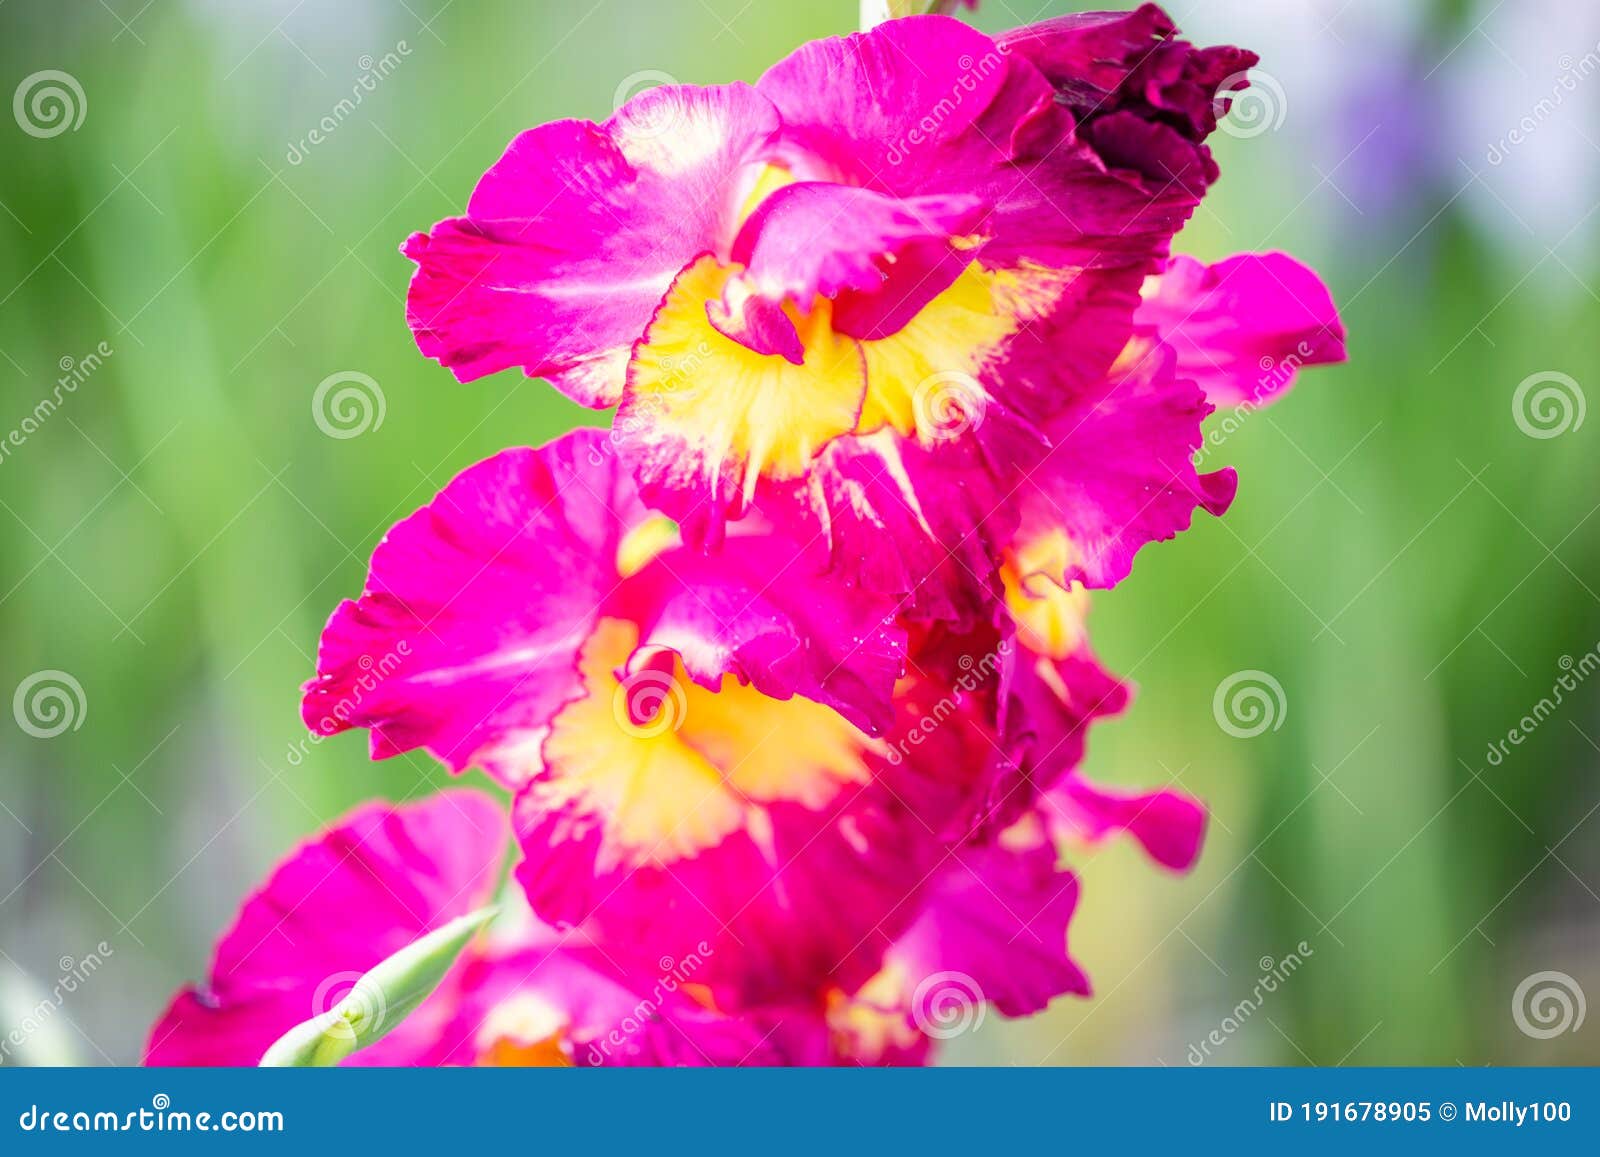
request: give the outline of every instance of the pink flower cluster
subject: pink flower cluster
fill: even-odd
[[[1242,254],[1208,267],[1169,248],[1218,172],[1205,141],[1256,57],[1235,47],[1194,48],[1154,4],[1135,12],[1062,17],[991,38],[946,15],[914,16],[802,47],[751,85],[657,87],[602,122],[556,121],[518,135],[456,216],[410,238],[408,318],[421,350],[466,381],[516,366],[612,420],[472,465],[377,545],[364,592],[332,613],[303,705],[315,733],[368,729],[374,759],[422,749],[457,773],[478,768],[513,797],[509,814],[490,794],[455,789],[417,803],[364,806],[285,860],[220,943],[208,984],[181,992],[151,1035],[151,1063],[249,1063],[324,1004],[329,977],[355,975],[501,892],[502,917],[469,946],[420,1008],[354,1061],[395,1064],[921,1064],[944,1032],[951,998],[1019,1017],[1090,985],[1067,949],[1078,884],[1060,857],[1065,844],[1127,833],[1163,868],[1189,867],[1206,823],[1199,803],[1171,789],[1138,794],[1095,785],[1079,771],[1088,725],[1126,707],[1129,689],[1100,667],[1086,637],[1087,592],[1122,580],[1139,550],[1229,506],[1235,472],[1198,473],[1193,458],[1212,407],[1269,402],[1300,366],[1343,359],[1344,335],[1328,293],[1313,273],[1283,254]],[[499,884],[508,848],[518,856],[512,883]]]

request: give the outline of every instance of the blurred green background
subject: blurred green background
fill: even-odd
[[[1130,714],[1094,733],[1090,770],[1121,784],[1178,783],[1214,807],[1210,845],[1193,875],[1161,875],[1123,843],[1077,853],[1087,885],[1073,944],[1099,991],[1021,1023],[990,1018],[944,1053],[966,1063],[1556,1063],[1600,1060],[1600,1015],[1545,1036],[1512,1002],[1525,977],[1557,971],[1570,998],[1599,993],[1600,678],[1585,682],[1496,763],[1486,754],[1600,639],[1599,416],[1552,437],[1529,437],[1514,418],[1513,393],[1531,374],[1565,373],[1581,391],[1600,388],[1594,208],[1600,199],[1600,14],[1588,3],[1173,3],[1188,36],[1260,50],[1263,119],[1216,137],[1224,177],[1179,243],[1197,256],[1286,247],[1324,272],[1349,323],[1351,365],[1309,372],[1281,405],[1242,420],[1207,460],[1238,465],[1243,483],[1234,511],[1142,556],[1129,582],[1097,600],[1093,624],[1104,659],[1142,687]],[[9,1029],[93,953],[109,957],[6,1062],[130,1063],[172,989],[198,975],[240,898],[292,842],[368,795],[413,795],[445,777],[423,757],[369,764],[361,734],[302,751],[296,704],[324,616],[360,586],[372,544],[459,469],[514,442],[539,443],[585,417],[542,384],[510,373],[464,387],[416,353],[403,320],[404,236],[462,208],[475,180],[519,129],[560,116],[603,118],[631,85],[750,79],[803,40],[851,29],[856,5],[702,0],[592,3],[11,0],[0,11],[0,80],[8,93],[45,69],[66,71],[83,90],[83,123],[50,137],[0,123],[0,441],[50,397],[61,403],[0,456],[0,686],[6,698],[40,671],[66,672],[83,688],[74,726],[49,739],[0,725],[0,1030]],[[383,392],[383,420],[354,438],[328,437],[312,415],[317,384],[345,370],[370,376]],[[1238,739],[1212,713],[1218,684],[1239,670],[1267,671],[1284,690],[1275,729]],[[971,17],[991,31],[1071,9],[1008,0]],[[1293,954],[1294,975],[1242,1014],[1238,1005]],[[308,149],[307,132],[331,114],[337,127]],[[381,71],[347,116],[335,107]]]

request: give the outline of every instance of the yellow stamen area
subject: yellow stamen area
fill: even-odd
[[[741,280],[743,269],[706,256],[681,273],[633,355],[628,388],[635,420],[672,460],[667,466],[670,482],[687,485],[700,478],[750,497],[760,477],[783,481],[804,475],[813,457],[834,437],[888,428],[929,445],[950,438],[950,409],[964,411],[963,429],[978,425],[989,399],[981,381],[986,366],[1018,328],[1046,312],[1074,275],[1031,265],[991,272],[973,262],[901,330],[885,338],[859,342],[832,329],[832,302],[820,297],[806,311],[785,303],[783,312],[796,327],[804,360],[797,366],[780,355],[761,355],[714,329],[706,314],[707,302],[742,301],[750,292]]]
[[[662,439],[669,453],[686,446],[689,455],[674,466],[685,475],[680,482],[702,473],[715,482],[730,473],[733,486],[749,494],[760,476],[786,480],[800,476],[822,445],[855,427],[865,384],[858,344],[832,331],[830,304],[821,302],[806,315],[787,305],[784,311],[795,325],[805,351],[805,364],[797,366],[780,356],[761,355],[717,331],[706,316],[706,303],[720,299],[727,284],[740,270],[706,256],[680,274],[650,326],[630,368],[628,388],[635,414],[643,418],[648,436]]]
[[[788,185],[796,183],[797,179],[787,167],[766,162],[758,171],[749,193],[745,198],[736,217],[737,224],[741,226],[770,194]]]
[[[1000,569],[1008,611],[1017,627],[1020,640],[1027,649],[1052,658],[1064,658],[1082,645],[1086,635],[1086,619],[1090,601],[1088,591],[1076,581],[1064,587],[1055,580],[1075,558],[1075,549],[1063,531],[1054,529],[1023,542],[1007,552]]]
[[[903,436],[918,436],[925,442],[938,439],[944,432],[935,422],[941,396],[950,393],[952,383],[965,382],[959,404],[969,409],[969,417],[979,417],[988,399],[978,380],[984,363],[1016,329],[1022,318],[1006,310],[1002,284],[1014,274],[983,271],[976,263],[968,265],[954,282],[919,312],[902,330],[885,338],[862,342],[867,369],[868,387],[857,430],[864,433],[887,426]]]
[[[618,545],[616,563],[619,576],[625,578],[635,574],[655,558],[681,542],[677,522],[662,515],[654,515],[627,531]]]
[[[905,1015],[904,1004],[911,989],[904,968],[890,960],[853,995],[832,988],[825,996],[825,1018],[830,1031],[844,1046],[841,1051],[870,1063],[881,1059],[892,1049],[908,1049],[917,1043],[920,1033]]]
[[[534,993],[520,992],[493,1006],[475,1037],[476,1065],[496,1067],[570,1067],[573,1063],[570,1043],[566,1040],[567,1018],[561,1011]]]
[[[670,675],[650,670],[619,680],[618,674],[638,644],[637,627],[623,620],[603,619],[585,646],[579,663],[585,693],[556,716],[543,750],[550,775],[528,788],[548,808],[574,803],[583,814],[597,816],[605,832],[602,868],[669,862],[697,854],[742,829],[761,840],[766,832],[765,804],[788,800],[820,808],[846,785],[869,777],[862,756],[871,741],[831,709],[801,697],[776,701],[728,676],[716,693],[691,682],[679,663]],[[639,722],[628,711],[629,700],[648,706],[652,714]]]
[[[869,385],[858,428],[863,433],[887,426],[903,436],[916,436],[924,445],[949,439],[948,409],[962,410],[962,430],[980,425],[990,398],[982,383],[985,366],[1021,326],[1044,315],[1075,275],[1032,265],[1003,270],[985,270],[974,261],[901,330],[882,339],[862,342]]]

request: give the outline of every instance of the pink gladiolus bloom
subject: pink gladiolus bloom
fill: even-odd
[[[479,767],[514,796],[510,814],[470,791],[359,810],[282,863],[219,945],[208,985],[181,992],[151,1037],[150,1063],[252,1063],[289,1028],[324,1010],[330,978],[358,975],[491,897],[507,847],[516,848],[510,919],[474,940],[418,1012],[352,1061],[415,1064],[922,1064],[963,1009],[1022,1016],[1090,985],[1067,945],[1080,888],[1060,849],[1124,834],[1173,872],[1193,864],[1206,831],[1204,807],[1178,790],[1106,788],[1082,774],[1088,730],[1128,707],[1132,689],[1103,668],[1087,638],[1088,591],[1120,583],[1143,547],[1228,508],[1238,482],[1231,468],[1201,474],[1192,459],[1212,408],[1271,402],[1303,367],[1344,359],[1344,328],[1316,274],[1283,254],[1241,254],[1210,266],[1170,253],[1171,242],[1218,174],[1206,141],[1255,56],[1236,48],[1197,49],[1150,3],[1133,12],[1060,17],[991,38],[943,15],[891,20],[866,33],[805,45],[751,85],[661,87],[636,97],[603,124],[561,120],[518,135],[456,216],[410,238],[408,318],[420,348],[465,381],[515,366],[615,420],[472,465],[377,545],[362,595],[339,605],[326,625],[301,715],[319,736],[366,728],[374,759],[422,749],[457,773]],[[661,961],[694,959],[693,975],[657,992]]]
[[[681,546],[670,523],[642,507],[599,432],[576,431],[540,451],[512,450],[462,473],[434,502],[396,527],[376,551],[366,593],[332,615],[304,704],[306,724],[321,733],[368,726],[376,757],[423,747],[457,771],[476,764],[519,793],[515,815],[526,859],[517,873],[541,918],[570,925],[593,921],[612,938],[658,955],[706,941],[718,950],[704,980],[726,986],[742,1000],[767,990],[802,991],[863,978],[877,968],[873,930],[889,924],[944,852],[943,828],[967,807],[963,790],[991,751],[981,725],[942,727],[912,747],[903,734],[942,693],[932,678],[901,678],[906,635],[873,600],[806,577],[795,541],[739,524],[715,560]]]
[[[837,581],[908,601],[906,615],[972,625],[998,592],[997,560],[1046,503],[1072,502],[1055,525],[1073,540],[1064,579],[1102,587],[1121,579],[1141,545],[1183,529],[1196,506],[1219,512],[1233,489],[1231,474],[1198,476],[1189,462],[1207,406],[1201,390],[1164,359],[1132,356],[1141,284],[1165,267],[1171,241],[1217,173],[1204,141],[1253,55],[1234,48],[1198,49],[1181,40],[1158,7],[1063,18],[991,38],[943,15],[891,20],[866,33],[807,44],[752,85],[665,87],[638,96],[604,124],[564,120],[523,132],[478,184],[466,212],[406,242],[416,264],[407,311],[421,349],[467,380],[513,366],[544,377],[585,406],[617,407],[616,444],[646,504],[675,518],[689,544],[717,544],[751,508],[820,536]]]
[[[1127,690],[1103,672],[1086,644],[1081,591],[1015,589],[1012,612],[1024,629],[992,625],[961,635],[919,628],[908,656],[906,632],[859,594],[844,606],[829,584],[775,581],[795,546],[761,525],[736,524],[715,560],[688,549],[638,501],[599,432],[579,430],[538,451],[510,450],[461,474],[431,504],[396,527],[376,551],[365,595],[333,613],[304,705],[307,724],[320,732],[370,727],[376,756],[424,747],[456,771],[478,765],[516,792],[515,825],[523,857],[516,874],[540,920],[593,930],[624,961],[708,947],[702,982],[722,1009],[766,1007],[832,992],[843,1007],[886,967],[886,954],[921,919],[959,861],[1013,877],[1016,825],[1046,826],[1049,790],[1074,782],[1088,724],[1123,707]],[[891,717],[872,736],[843,714],[833,691],[879,669],[892,679]],[[1084,788],[1074,815],[1092,835],[1136,825],[1118,800],[1108,815]],[[1080,974],[1065,958],[1065,915],[1051,906],[1061,933],[1035,952],[1061,958],[1051,975],[1073,992]],[[893,641],[874,659],[854,655],[873,638]],[[1036,848],[1026,858],[1054,872],[1054,851]]]
[[[475,792],[454,789],[415,804],[366,804],[290,855],[243,907],[216,952],[208,985],[181,991],[151,1031],[147,1065],[255,1065],[273,1042],[297,1024],[334,1008],[360,974],[425,933],[490,900],[509,841],[504,813],[492,799]],[[420,1008],[367,1049],[353,1053],[345,1063],[371,1065],[779,1064],[826,1054],[826,1030],[818,1016],[798,1009],[767,1011],[762,1024],[721,1015],[695,1000],[693,982],[700,960],[687,957],[633,976],[618,969],[601,948],[523,920],[501,934],[483,935],[467,949]],[[390,1014],[381,991],[361,997],[379,1023]],[[793,1058],[767,1042],[770,1035],[794,1052]]]
[[[746,1005],[736,1016],[718,1011],[715,993],[700,981],[716,950],[705,944],[637,970],[619,965],[616,948],[579,933],[561,933],[519,914],[514,896],[503,903],[512,916],[471,942],[414,1014],[387,1027],[385,993],[356,989],[364,1014],[387,1034],[342,1063],[368,1065],[775,1065],[924,1063],[951,1016],[971,1016],[985,999],[1007,1016],[1033,1012],[1062,992],[1087,993],[1087,981],[1066,953],[1066,926],[1076,902],[1077,882],[1054,867],[1054,854],[1037,835],[960,852],[938,868],[914,919],[883,953],[878,971],[851,992],[829,981],[779,1003]],[[506,845],[505,819],[493,800],[457,789],[413,804],[366,804],[290,854],[247,902],[218,946],[207,986],[182,990],[150,1032],[147,1065],[254,1065],[286,1031],[344,1001],[358,976],[419,937],[489,899]]]

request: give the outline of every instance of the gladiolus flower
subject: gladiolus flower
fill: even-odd
[[[516,365],[594,408],[616,407],[617,443],[646,503],[676,519],[690,544],[713,545],[751,508],[824,536],[838,581],[908,600],[911,617],[973,623],[996,590],[996,561],[1024,516],[1017,484],[1077,500],[1071,518],[1100,539],[1075,545],[1092,560],[1073,572],[1091,586],[1115,583],[1140,545],[1183,528],[1196,504],[1217,511],[1232,479],[1197,479],[1186,465],[1206,409],[1192,383],[1124,365],[1143,279],[1162,270],[1171,240],[1217,173],[1204,141],[1229,97],[1217,89],[1255,61],[1249,52],[1191,47],[1156,6],[1132,13],[1060,18],[992,39],[943,15],[892,20],[866,33],[807,44],[752,85],[659,88],[638,96],[604,124],[561,121],[522,133],[478,185],[466,212],[410,239],[405,252],[417,262],[407,312],[421,348],[466,380]],[[1115,397],[1115,453],[1104,446],[1105,403],[1131,371],[1157,420],[1140,428]],[[1165,495],[1146,511],[1152,477]]]
[[[1088,730],[1127,707],[1132,690],[1102,667],[1087,637],[1088,592],[1120,583],[1141,549],[1229,506],[1238,482],[1231,468],[1201,474],[1192,459],[1211,409],[1271,402],[1305,366],[1344,359],[1344,330],[1317,275],[1283,254],[1241,254],[1210,266],[1170,254],[1170,242],[1218,173],[1205,142],[1255,56],[1235,48],[1196,49],[1149,3],[1132,12],[1061,17],[990,38],[940,14],[805,45],[752,85],[656,88],[600,124],[564,120],[520,134],[455,217],[405,243],[416,265],[406,313],[421,349],[466,380],[516,366],[615,420],[472,465],[378,544],[364,590],[329,618],[301,714],[318,736],[364,727],[374,759],[424,749],[456,773],[479,767],[514,795],[510,813],[470,791],[360,809],[285,859],[219,944],[208,985],[181,991],[151,1037],[150,1063],[248,1063],[285,1056],[408,1064],[913,1064],[984,1009],[1019,1017],[1090,985],[1067,945],[1079,887],[1061,848],[1125,833],[1169,871],[1189,868],[1205,835],[1205,809],[1179,790],[1106,788],[1082,773]],[[431,958],[452,946],[416,1012],[351,1052],[319,1053],[330,983]],[[468,918],[495,893],[508,844],[520,853],[501,918],[486,935]]]
[[[278,1039],[298,1024],[349,1001],[384,1036],[346,1061],[366,1065],[775,1064],[787,1059],[768,1047],[753,1022],[723,1016],[695,1001],[692,981],[697,961],[670,962],[663,975],[622,973],[600,949],[525,920],[472,942],[418,1009],[403,1020],[390,1002],[401,995],[363,986],[357,978],[385,958],[491,898],[509,837],[503,809],[485,794],[456,790],[406,805],[366,804],[287,857],[242,908],[233,926],[218,945],[208,985],[180,992],[151,1032],[145,1063],[153,1065],[255,1065]],[[826,1030],[787,1015],[786,1042]]]

